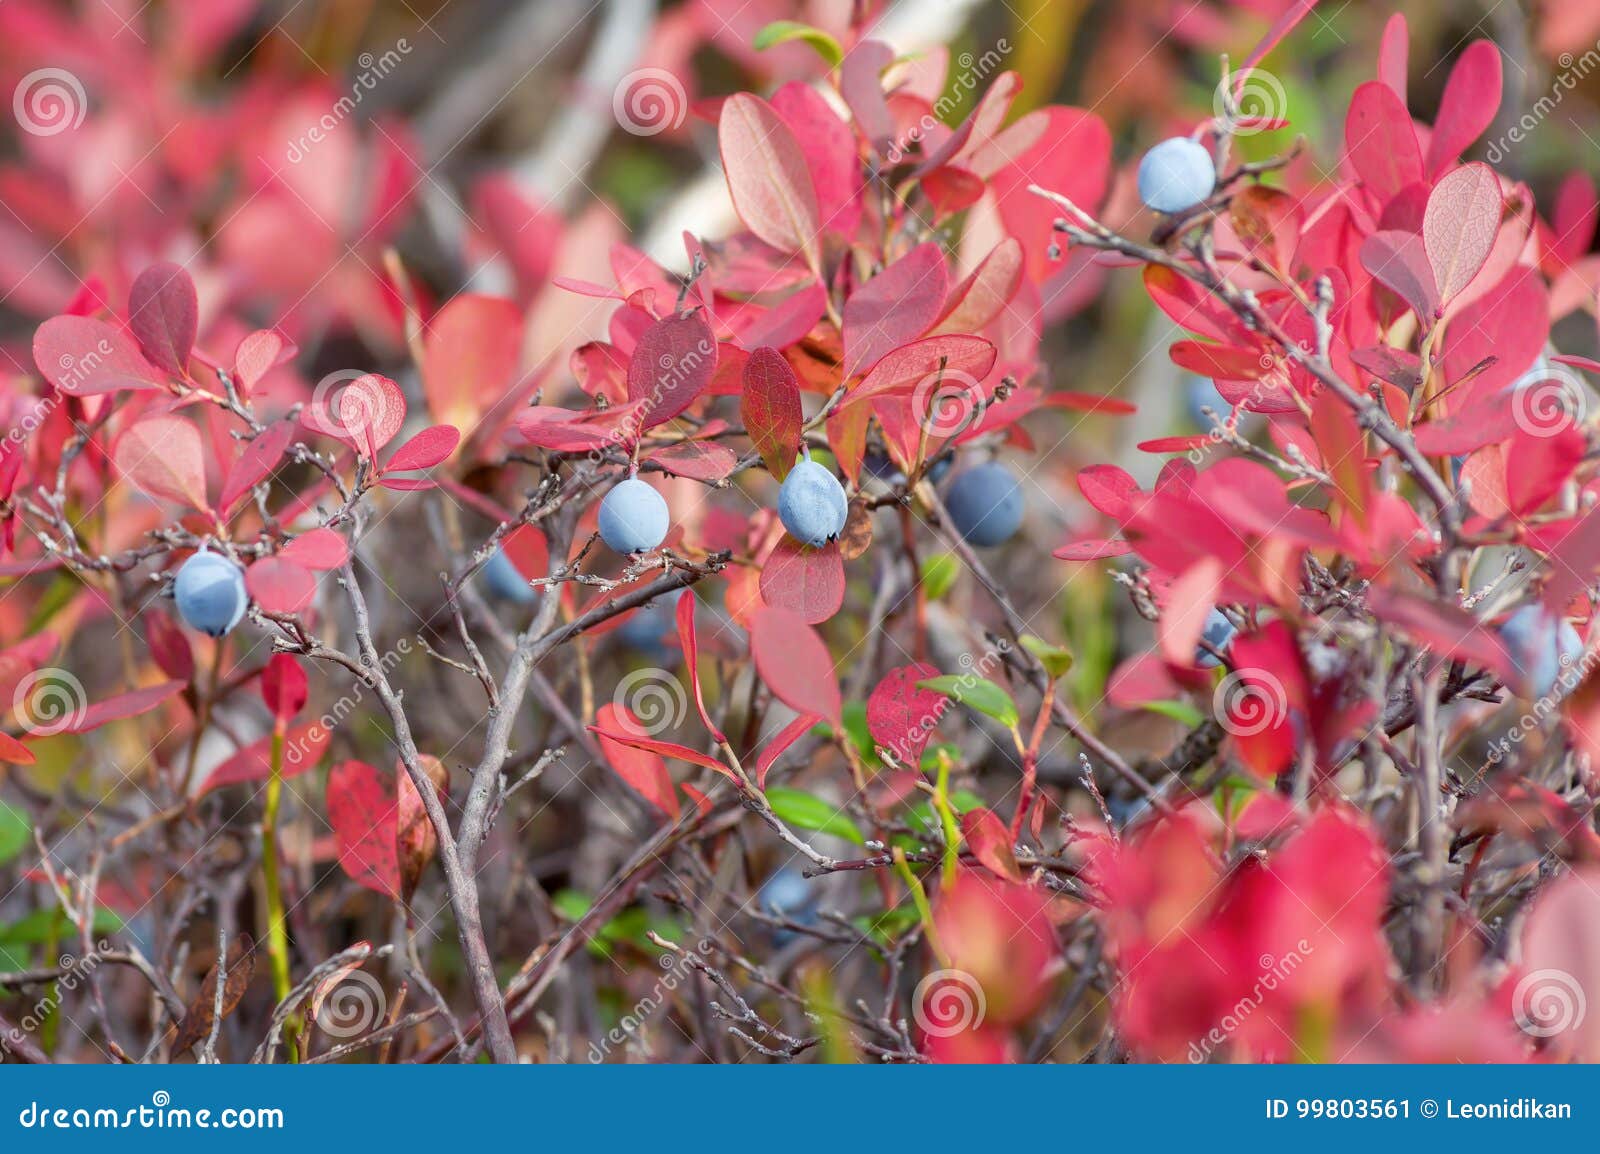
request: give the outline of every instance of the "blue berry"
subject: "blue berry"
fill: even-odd
[[[1202,409],[1209,408],[1218,420],[1226,421],[1232,410],[1231,404],[1222,396],[1213,379],[1194,374],[1185,374],[1185,404],[1191,423],[1201,430],[1209,430],[1213,427],[1211,419],[1206,416]]]
[[[536,593],[503,550],[496,548],[482,568],[481,573],[485,586],[493,597],[519,604],[529,604],[536,600]]]
[[[1209,612],[1202,628],[1202,640],[1219,652],[1224,651],[1236,633],[1236,626],[1222,613],[1213,606]],[[1213,668],[1222,664],[1217,656],[1203,646],[1197,645],[1195,663],[1199,668]]]
[[[831,471],[808,457],[797,464],[786,477],[780,489],[778,507],[780,519],[790,534],[802,543],[816,548],[837,537],[844,527],[848,514],[848,504],[843,487]]]
[[[599,517],[599,531],[606,544],[616,552],[626,554],[648,551],[658,547],[665,538],[670,524],[669,510],[664,499],[652,486],[637,478],[629,478],[613,486],[602,502]]]
[[[617,639],[632,649],[654,652],[665,649],[661,644],[663,637],[674,628],[676,607],[680,596],[686,595],[684,589],[658,598],[630,613],[616,631]]]
[[[217,638],[224,636],[236,626],[244,615],[248,602],[243,573],[239,566],[224,556],[208,551],[194,553],[179,569],[174,580],[174,593],[179,614],[189,626]]]
[[[1011,538],[1021,526],[1024,512],[1024,499],[1022,491],[1011,471],[999,462],[989,461],[962,472],[951,482],[945,503],[954,528],[971,544],[982,547],[996,546]]]
[[[1526,605],[1513,612],[1500,628],[1500,634],[1508,649],[1521,682],[1518,690],[1531,699],[1547,697],[1555,690],[1561,674],[1582,658],[1584,650],[1582,641],[1572,624],[1557,618],[1539,605]]]
[[[1139,195],[1144,204],[1155,211],[1171,214],[1183,212],[1203,202],[1214,191],[1216,174],[1213,160],[1206,147],[1186,137],[1174,137],[1157,144],[1144,157],[1139,166],[1137,180]]]

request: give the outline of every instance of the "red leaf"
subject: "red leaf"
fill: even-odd
[[[819,283],[810,282],[752,320],[734,335],[739,347],[751,351],[764,346],[782,348],[802,340],[823,316],[826,308],[827,293]]]
[[[124,693],[89,705],[72,723],[60,729],[51,728],[51,732],[66,733],[81,733],[90,731],[110,722],[136,716],[150,711],[183,690],[186,682],[178,680],[170,680],[157,685]]]
[[[395,382],[384,376],[368,373],[346,381],[329,379],[319,386],[300,418],[306,428],[341,441],[362,455],[372,458],[398,434],[406,413],[404,394]]]
[[[520,574],[529,579],[549,577],[549,552],[548,543],[542,531],[533,525],[523,525],[513,530],[502,539],[500,548]]]
[[[1368,600],[1372,613],[1381,620],[1397,627],[1417,641],[1442,656],[1483,666],[1506,681],[1516,677],[1515,664],[1498,634],[1469,612],[1457,606],[1435,603],[1416,596],[1374,585],[1369,592]]]
[[[192,423],[175,414],[168,413],[144,418],[126,429],[117,439],[113,449],[113,458],[119,472],[142,491],[155,498],[169,500],[203,511],[209,509],[206,492],[204,453],[200,432]]]
[[[1570,529],[1551,546],[1547,560],[1548,580],[1542,592],[1543,603],[1556,613],[1564,613],[1572,599],[1580,593],[1600,570],[1600,509],[1595,509],[1573,523]]]
[[[848,401],[853,404],[866,398],[903,391],[910,392],[925,382],[954,378],[982,381],[992,369],[996,358],[995,346],[983,338],[964,335],[941,335],[926,338],[896,349],[884,356],[850,392]]]
[[[688,408],[710,383],[717,364],[717,343],[704,310],[698,309],[686,316],[673,316],[653,323],[639,339],[628,365],[628,400],[641,403],[637,420],[639,429],[648,429],[676,417]]]
[[[637,721],[627,722],[623,721],[623,725],[639,726],[637,733],[626,728],[605,728],[598,725],[589,726],[590,731],[613,742],[632,748],[711,769],[736,781],[731,770],[716,759],[676,742],[649,737]],[[614,723],[622,720],[620,716],[613,719]]]
[[[841,62],[839,88],[859,130],[880,154],[889,153],[895,134],[895,125],[883,90],[882,73],[893,63],[895,56],[893,49],[883,41],[867,39],[860,42],[851,49]]]
[[[1502,441],[1515,431],[1515,394],[1508,392],[1499,392],[1470,404],[1451,416],[1427,422],[1413,430],[1417,448],[1425,454],[1442,456],[1466,454],[1484,446]]]
[[[1510,512],[1521,519],[1539,511],[1564,485],[1584,459],[1586,448],[1586,435],[1577,424],[1568,424],[1546,436],[1519,428],[1505,446],[1506,494]]]
[[[308,680],[304,669],[294,657],[286,653],[277,653],[270,658],[261,675],[261,691],[263,699],[279,723],[286,723],[304,707],[308,697]]]
[[[1423,179],[1423,161],[1413,124],[1402,99],[1380,81],[1370,81],[1358,87],[1352,97],[1345,124],[1346,151],[1351,166],[1382,203],[1386,203],[1402,189]]]
[[[341,567],[349,558],[348,544],[336,531],[326,528],[316,528],[300,534],[279,551],[278,557],[311,570],[328,571]]]
[[[523,313],[513,301],[475,293],[463,293],[450,300],[429,321],[421,365],[423,393],[434,421],[473,431],[489,410],[511,394],[518,381],[523,343]]]
[[[869,696],[867,704],[867,725],[876,745],[891,752],[904,767],[915,769],[920,765],[921,757],[950,701],[946,695],[917,687],[917,682],[937,678],[941,671],[930,663],[914,663],[892,669],[878,684]]]
[[[164,385],[164,374],[146,360],[126,334],[99,320],[78,316],[57,316],[45,321],[35,333],[32,349],[35,362],[44,378],[64,394],[75,396],[93,396],[120,390],[158,388]]]
[[[265,780],[270,775],[270,752],[273,739],[269,736],[240,749],[220,765],[208,776],[201,789],[202,794],[226,785]],[[286,779],[308,772],[317,765],[331,740],[332,730],[315,721],[292,729],[285,736],[281,776]]]
[[[195,286],[188,272],[177,264],[161,263],[146,268],[132,283],[129,299],[129,326],[146,358],[153,364],[174,376],[187,377],[187,364],[198,331],[198,306]]]
[[[753,614],[750,625],[751,648],[758,674],[776,697],[797,712],[817,714],[836,725],[840,724],[842,701],[832,659],[820,636],[799,616],[787,610],[764,606]]]
[[[1218,598],[1222,585],[1222,564],[1215,558],[1205,556],[1172,582],[1162,609],[1157,631],[1163,657],[1172,664],[1186,668],[1195,665],[1198,644],[1208,617]]]
[[[1098,511],[1120,522],[1131,513],[1134,499],[1142,494],[1138,482],[1126,471],[1114,465],[1094,465],[1081,470],[1077,476],[1077,484],[1086,501]]]
[[[1502,90],[1502,63],[1498,47],[1492,41],[1480,40],[1469,45],[1456,62],[1446,83],[1430,142],[1426,166],[1429,177],[1435,177],[1456,159],[1492,123],[1500,105]]]
[[[792,132],[773,109],[760,98],[747,93],[736,93],[723,103],[719,123],[719,149],[733,204],[741,219],[760,239],[786,252],[802,252],[813,271],[819,270],[817,243],[820,229],[817,199],[802,151]]]
[[[778,758],[816,725],[821,720],[817,715],[802,714],[787,725],[767,743],[758,756],[755,767],[755,775],[758,788],[765,789],[768,773]]]
[[[1024,262],[1021,244],[1009,236],[998,244],[960,285],[950,292],[944,313],[930,335],[950,333],[978,333],[993,321],[1016,294],[1023,278]]]
[[[399,822],[396,774],[384,773],[365,763],[351,760],[338,763],[330,770],[327,787],[328,818],[338,843],[340,867],[358,884],[395,900],[401,893],[397,838]]]
[[[11,764],[26,765],[34,764],[36,760],[35,756],[28,747],[15,738],[8,734],[0,731],[0,760]]]
[[[1423,238],[1441,303],[1448,303],[1466,288],[1489,258],[1498,231],[1503,203],[1498,177],[1487,165],[1475,162],[1442,176],[1429,196],[1423,222]]]
[[[269,614],[290,615],[298,613],[311,604],[316,588],[316,580],[312,572],[301,565],[281,557],[267,557],[255,562],[246,571],[246,586],[251,597],[262,611]]]
[[[455,450],[461,439],[460,431],[452,425],[434,425],[422,430],[396,450],[382,468],[387,472],[401,472],[431,468],[448,459]]]
[[[691,591],[685,590],[679,595],[675,613],[675,618],[681,651],[684,656],[697,710],[706,727],[719,743],[726,741],[725,737],[713,722],[706,707],[702,688],[698,674],[699,657],[697,643],[695,616],[697,605],[695,597]]]
[[[637,732],[643,727],[624,706],[608,702],[596,712],[597,726],[590,727],[596,734],[602,751],[611,769],[655,808],[674,821],[679,817],[680,805],[662,758],[658,753],[627,744],[608,736],[608,731]]]
[[[1022,881],[1022,874],[1015,858],[1010,835],[1005,825],[997,815],[987,808],[977,807],[962,815],[961,822],[962,833],[968,847],[981,864],[997,876],[1016,882]]]
[[[771,106],[792,132],[802,152],[818,202],[819,218],[823,228],[849,238],[854,236],[861,214],[864,183],[856,139],[850,127],[836,114],[822,95],[805,82],[792,81],[780,87],[771,98]]]
[[[237,502],[272,474],[294,436],[294,427],[289,421],[281,420],[268,426],[245,447],[226,476],[219,500],[220,507],[224,514],[229,513]]]
[[[187,635],[169,615],[152,611],[145,614],[145,627],[147,643],[158,667],[170,678],[185,682],[192,681],[194,674],[194,661]]]
[[[793,370],[780,353],[771,348],[758,348],[751,353],[744,368],[740,412],[748,435],[774,478],[781,482],[793,466],[800,445],[803,415],[797,379]]]
[[[928,241],[916,247],[853,292],[844,304],[842,333],[845,352],[844,375],[848,380],[871,368],[890,351],[904,345],[922,335],[940,316],[948,285],[948,266],[939,244]]]
[[[1362,266],[1384,285],[1396,293],[1413,310],[1424,324],[1431,324],[1439,309],[1440,299],[1434,271],[1423,239],[1416,234],[1399,230],[1384,230],[1367,237],[1360,247],[1359,256]]]
[[[651,453],[644,461],[671,475],[709,482],[721,481],[733,472],[738,462],[738,455],[729,447],[717,441],[682,441]]]
[[[1523,1028],[1545,1039],[1556,1061],[1600,1062],[1600,1015],[1593,1013],[1593,996],[1600,991],[1600,869],[1588,864],[1562,876],[1543,887],[1533,902],[1522,935],[1522,961],[1525,974],[1512,993],[1513,1011]]]
[[[777,544],[760,572],[759,587],[763,601],[770,606],[791,611],[809,624],[818,624],[832,617],[842,607],[846,586],[844,568],[837,542],[831,542],[819,548],[806,547],[786,534]]]
[[[298,346],[276,330],[264,329],[250,333],[240,341],[234,356],[234,377],[236,386],[246,397],[269,371],[293,359],[298,352]]]

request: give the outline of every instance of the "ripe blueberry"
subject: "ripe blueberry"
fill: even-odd
[[[1171,214],[1182,212],[1204,201],[1214,191],[1216,174],[1213,159],[1205,147],[1186,137],[1174,137],[1157,144],[1144,157],[1139,166],[1137,180],[1139,195],[1144,204],[1155,211]]]
[[[1584,650],[1582,641],[1572,623],[1559,619],[1539,605],[1526,605],[1513,612],[1499,629],[1522,683],[1518,689],[1530,699],[1544,698],[1553,692],[1562,673],[1582,657]]]
[[[1218,420],[1226,421],[1233,408],[1219,391],[1213,379],[1195,374],[1185,374],[1185,404],[1191,423],[1201,430],[1209,430],[1213,427],[1211,419],[1202,410],[1208,407]]]
[[[630,648],[655,653],[667,649],[662,644],[663,637],[674,629],[675,614],[679,596],[687,595],[683,589],[657,598],[629,614],[616,631],[616,638]]]
[[[998,462],[990,461],[975,466],[957,475],[950,485],[945,501],[954,528],[971,544],[982,547],[997,546],[1012,537],[1021,526],[1024,512],[1024,495],[1010,470]]]
[[[1224,651],[1236,633],[1236,628],[1232,622],[1214,606],[1209,612],[1202,628],[1202,640],[1218,652]],[[1219,658],[1204,646],[1197,645],[1195,663],[1199,668],[1214,668],[1221,664]]]
[[[848,516],[848,505],[844,489],[832,472],[822,465],[806,457],[789,472],[780,488],[778,510],[781,521],[790,534],[802,543],[816,548],[837,537],[843,529]]]
[[[634,476],[614,486],[605,496],[599,514],[599,531],[606,544],[616,552],[627,554],[649,551],[660,545],[668,531],[670,519],[667,503],[652,486]]]
[[[174,581],[174,593],[179,614],[189,626],[217,638],[223,637],[233,629],[243,617],[248,602],[243,573],[237,564],[219,554],[202,550],[185,561],[178,571]]]
[[[481,573],[485,586],[493,597],[519,604],[528,604],[536,600],[536,593],[503,550],[496,548],[482,568]]]

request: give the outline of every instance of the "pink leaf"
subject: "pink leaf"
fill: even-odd
[[[455,450],[461,439],[460,431],[452,425],[434,425],[422,430],[396,450],[383,467],[384,471],[400,472],[432,468],[448,459]]]
[[[334,381],[329,389],[319,386],[310,403],[301,413],[301,422],[306,428],[341,441],[364,456],[372,458],[394,438],[404,421],[406,405],[403,393],[395,382],[379,374],[364,374],[347,381]]]
[[[1492,41],[1480,40],[1469,45],[1456,62],[1446,83],[1427,156],[1427,173],[1434,178],[1457,158],[1492,123],[1500,105],[1502,89],[1502,63],[1499,49]]]
[[[251,597],[263,612],[280,615],[292,615],[298,613],[311,604],[316,591],[316,580],[311,571],[292,561],[279,557],[267,557],[255,562],[246,570],[246,585]]]
[[[1438,312],[1440,301],[1434,270],[1422,238],[1413,233],[1397,230],[1386,230],[1371,234],[1361,245],[1359,255],[1363,267],[1410,306],[1425,325],[1430,325]]]
[[[929,241],[918,246],[850,294],[843,308],[844,376],[851,379],[875,365],[885,354],[917,338],[939,318],[948,286],[948,266],[940,245]]]
[[[288,653],[277,653],[270,658],[261,675],[261,692],[264,701],[279,724],[286,723],[305,705],[308,698],[308,679],[302,664]]]
[[[736,93],[723,103],[719,123],[719,149],[733,204],[741,219],[760,239],[786,252],[802,252],[813,271],[818,271],[819,208],[804,156],[792,132],[773,109],[760,98],[747,93]]]
[[[200,792],[205,793],[226,785],[265,780],[269,776],[272,736],[267,736],[239,750],[215,769],[206,780]],[[331,739],[332,730],[315,721],[292,729],[285,735],[281,774],[285,780],[315,769]]]
[[[809,624],[818,624],[832,617],[842,607],[846,586],[844,568],[837,542],[831,542],[819,548],[806,547],[786,534],[772,551],[760,573],[759,587],[763,601],[770,606],[790,610]]]
[[[1399,97],[1403,105],[1407,98],[1407,82],[1409,39],[1408,25],[1404,15],[1397,12],[1390,16],[1381,38],[1378,65],[1378,78]]]
[[[1600,509],[1593,509],[1577,521],[1550,547],[1547,566],[1549,578],[1542,592],[1542,600],[1553,612],[1564,613],[1572,599],[1582,591],[1600,570]],[[1600,772],[1600,763],[1595,768]]]
[[[512,300],[466,292],[452,299],[431,318],[425,339],[421,368],[424,395],[433,420],[471,431],[498,400],[507,396],[518,382],[523,342],[523,313]]]
[[[860,42],[846,55],[840,66],[840,92],[860,131],[880,155],[891,152],[896,127],[883,90],[882,74],[894,61],[894,50],[882,41],[868,39]]]
[[[292,359],[298,352],[298,346],[276,330],[265,329],[252,332],[241,340],[234,354],[234,369],[235,385],[247,397],[268,372]]]
[[[802,152],[816,196],[822,228],[850,238],[854,235],[861,215],[864,183],[856,139],[850,128],[831,108],[825,98],[808,84],[800,81],[792,81],[780,87],[771,98],[771,106],[792,132]]]
[[[272,474],[294,436],[294,427],[288,420],[280,420],[268,426],[245,446],[226,476],[219,501],[221,511],[225,514],[231,512],[235,505]]]
[[[66,727],[59,729],[52,727],[51,732],[74,733],[88,732],[110,722],[136,716],[150,711],[182,691],[187,683],[179,680],[170,680],[157,685],[114,696],[90,705]]]
[[[1022,874],[1014,855],[1011,836],[1002,820],[988,808],[978,807],[962,815],[961,822],[962,833],[968,847],[982,865],[997,876],[1016,882],[1022,881]]]
[[[147,267],[132,283],[129,300],[129,326],[146,358],[153,364],[174,376],[187,377],[187,364],[198,331],[198,306],[195,286],[188,272],[176,264],[163,263]]]
[[[628,365],[628,399],[641,405],[638,417],[638,429],[648,429],[678,416],[694,402],[711,381],[717,362],[717,342],[703,309],[697,309],[686,316],[673,316],[654,322],[639,339]]]
[[[340,534],[330,528],[316,528],[298,535],[278,552],[278,557],[311,570],[326,571],[337,569],[346,563],[349,556],[348,545]]]
[[[1429,197],[1423,221],[1423,235],[1427,254],[1442,303],[1447,303],[1464,290],[1488,259],[1493,248],[1500,221],[1503,202],[1498,177],[1486,164],[1474,163],[1452,171],[1439,180]]]
[[[169,677],[186,683],[192,680],[194,675],[194,661],[187,635],[168,614],[152,611],[144,613],[147,644],[158,667]]]
[[[698,673],[699,659],[695,619],[697,603],[693,593],[686,590],[679,595],[675,613],[675,621],[681,650],[684,657],[693,692],[696,708],[704,725],[720,744],[726,740],[709,715]]]
[[[943,335],[926,338],[896,349],[884,356],[850,392],[849,400],[852,404],[868,397],[903,391],[910,393],[920,385],[933,386],[940,378],[960,380],[968,378],[979,381],[986,377],[994,365],[997,350],[990,342],[979,337],[962,335]]]
[[[1557,1061],[1600,1062],[1600,1015],[1594,1012],[1595,1001],[1600,1000],[1600,870],[1591,864],[1580,867],[1550,882],[1535,897],[1522,934],[1522,960],[1525,973],[1513,994],[1513,1011],[1524,1029],[1546,1039]]]
[[[823,316],[826,308],[827,294],[821,285],[814,281],[808,283],[762,313],[734,335],[738,346],[750,352],[765,345],[782,349],[803,339]]]
[[[1021,245],[1013,238],[1008,237],[1000,242],[960,285],[951,291],[943,314],[930,335],[950,333],[978,333],[993,321],[1016,294],[1022,282],[1024,261]]]
[[[88,317],[67,315],[50,318],[41,325],[34,336],[32,350],[35,363],[43,377],[64,394],[81,397],[99,395],[125,389],[146,389],[164,387],[165,375],[147,361],[127,335],[102,321]]]
[[[1169,663],[1187,668],[1195,665],[1198,644],[1208,617],[1218,598],[1222,585],[1222,565],[1215,557],[1204,557],[1171,583],[1157,629],[1162,654]]]
[[[1386,203],[1403,189],[1423,180],[1423,161],[1415,130],[1403,100],[1380,81],[1371,81],[1358,87],[1352,97],[1345,124],[1345,145],[1350,164],[1365,185],[1377,195],[1380,203]]]
[[[773,694],[796,712],[817,714],[838,726],[841,716],[841,697],[832,659],[822,639],[801,617],[787,610],[765,607],[755,611],[750,624],[751,648],[757,672]]]
[[[767,777],[773,764],[802,737],[806,735],[821,719],[816,715],[802,714],[787,725],[767,743],[758,756],[755,767],[755,775],[758,788],[765,789]]]
[[[209,508],[206,493],[204,451],[199,431],[191,422],[175,414],[168,413],[144,418],[126,429],[117,439],[113,449],[113,459],[119,472],[142,491],[155,498],[169,500],[202,511]]]
[[[680,805],[663,759],[659,753],[621,742],[610,736],[608,732],[635,733],[641,731],[643,727],[626,707],[608,702],[597,711],[596,725],[591,728],[611,769],[655,808],[675,822],[680,812]]]
[[[892,669],[878,684],[869,696],[867,704],[867,726],[876,745],[889,751],[903,767],[915,769],[919,766],[922,755],[950,701],[946,695],[917,687],[917,683],[941,676],[938,667],[928,663],[914,663]]]
[[[357,883],[392,899],[400,898],[401,878],[398,851],[399,812],[396,774],[385,773],[365,763],[351,760],[338,763],[329,772],[327,791],[328,818],[338,843],[340,867]]]

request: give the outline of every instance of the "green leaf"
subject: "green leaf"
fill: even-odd
[[[921,580],[928,598],[932,600],[939,600],[951,589],[960,571],[960,562],[953,554],[947,553],[932,554],[924,559],[921,568]]]
[[[861,701],[850,701],[843,704],[841,718],[844,735],[854,747],[865,763],[875,768],[881,767],[882,763],[876,752],[876,744],[871,735],[867,720],[866,704]],[[824,721],[811,732],[827,737],[833,737],[832,727]]]
[[[822,30],[800,22],[785,20],[779,20],[768,24],[757,33],[752,43],[755,50],[762,51],[780,44],[800,40],[807,43],[832,67],[838,67],[843,57],[842,48],[832,36]]]
[[[1170,718],[1191,729],[1198,727],[1206,721],[1206,716],[1190,704],[1178,701],[1152,701],[1143,703],[1141,708]]]
[[[1066,648],[1049,643],[1033,635],[1025,635],[1020,638],[1022,646],[1036,657],[1052,679],[1058,679],[1065,675],[1072,667],[1074,659],[1073,654]]]
[[[75,934],[75,928],[62,909],[57,907],[35,911],[8,925],[0,926],[0,945],[35,945],[62,940],[65,934]],[[91,929],[94,935],[106,935],[119,931],[124,925],[123,919],[108,909],[96,908]]]
[[[968,675],[946,675],[916,683],[918,687],[943,694],[956,702],[992,718],[1013,729],[1019,724],[1019,711],[1006,691],[994,682]]]
[[[787,824],[804,829],[836,836],[858,845],[865,845],[865,838],[845,813],[839,810],[831,803],[800,790],[775,786],[766,790],[766,798],[774,813]]]
[[[16,857],[30,841],[31,824],[27,816],[20,811],[0,801],[0,865],[8,862]]]

